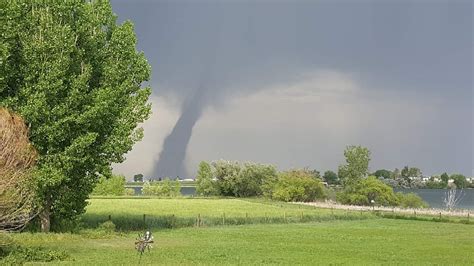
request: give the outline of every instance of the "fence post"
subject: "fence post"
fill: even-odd
[[[223,219],[222,222],[224,226],[225,224],[225,211],[223,214]]]
[[[286,212],[284,212],[284,222],[287,223],[287,219]]]
[[[439,212],[439,218],[441,221],[441,212]]]
[[[146,214],[143,214],[143,223],[146,224]]]
[[[416,210],[414,210],[414,215],[416,218]]]
[[[111,221],[111,215],[109,213],[108,217],[108,221]]]
[[[469,223],[470,215],[470,213],[468,211],[467,218],[468,223]]]
[[[198,227],[202,226],[201,225],[201,218],[200,214],[198,214],[197,223]]]
[[[302,222],[304,217],[303,216],[303,210],[301,213],[301,220]]]
[[[176,215],[172,214],[171,219],[171,228],[174,228],[175,226],[175,216]]]

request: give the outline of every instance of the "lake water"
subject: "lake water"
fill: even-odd
[[[430,205],[430,208],[437,208],[444,209],[445,207],[443,202],[447,189],[395,189],[396,193],[400,191],[406,193],[413,192],[417,194],[425,201]],[[459,203],[456,208],[461,209],[467,209],[474,210],[474,189],[463,189],[461,199]],[[457,193],[461,193],[461,190],[457,190]]]

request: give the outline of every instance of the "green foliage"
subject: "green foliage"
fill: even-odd
[[[443,189],[447,187],[447,183],[434,181],[435,180],[430,180],[428,181],[427,181],[425,185],[427,187],[425,188],[436,189]]]
[[[271,165],[258,164],[254,163],[245,163],[242,168],[240,173],[236,181],[235,186],[233,191],[235,196],[240,197],[248,197],[265,195],[269,195],[273,185],[277,178],[277,173],[275,167]]]
[[[448,181],[450,179],[448,174],[446,172],[444,173],[440,176],[442,182],[446,184],[447,187]]]
[[[143,174],[135,174],[133,178],[134,182],[143,182],[143,176],[144,178]]]
[[[361,180],[351,187],[346,188],[344,191],[338,194],[338,201],[344,204],[360,205],[364,205],[368,206],[372,205],[372,199],[375,205],[382,206],[396,206],[399,204],[399,200],[394,193],[392,188],[384,183],[373,176],[369,176],[368,178]]]
[[[368,174],[368,170],[370,158],[370,152],[367,148],[360,146],[348,146],[344,152],[347,164],[339,166],[338,173],[339,178],[342,180],[345,186],[350,186],[356,183],[363,178]]]
[[[134,196],[135,194],[135,190],[131,188],[125,188],[125,195],[128,196]]]
[[[405,208],[424,208],[428,207],[428,205],[424,200],[423,202],[422,198],[415,193],[408,193],[406,194],[399,192],[396,195],[398,199],[399,203],[399,206]]]
[[[392,172],[388,170],[384,169],[382,169],[375,171],[373,174],[373,176],[376,176],[378,178],[383,177],[384,179],[391,178],[392,174]]]
[[[17,245],[12,247],[8,254],[4,258],[0,260],[0,264],[11,265],[22,265],[28,262],[45,262],[62,261],[68,259],[69,255],[65,251],[61,250],[50,250],[38,247],[24,247]]]
[[[397,168],[395,168],[394,171],[391,172],[391,174],[390,178],[393,179],[397,179],[401,177],[401,174],[399,169]]]
[[[461,174],[452,174],[450,178],[454,180],[454,184],[455,184],[457,188],[461,189],[465,188],[469,186],[469,183],[467,181],[465,176]]]
[[[150,115],[150,106],[147,102],[150,92],[150,88],[142,88],[141,83],[149,79],[150,68],[143,53],[136,51],[136,40],[132,23],[128,21],[120,25],[116,25],[116,18],[108,1],[66,1],[53,3],[32,1],[14,1],[2,6],[2,22],[0,26],[2,37],[0,45],[0,104],[10,108],[23,116],[30,127],[30,139],[39,154],[38,167],[39,193],[46,216],[50,207],[54,218],[69,219],[84,212],[87,198],[101,175],[109,176],[111,172],[111,164],[123,162],[125,152],[130,151],[134,143],[142,138],[144,132],[136,127]]]
[[[338,182],[338,177],[336,173],[332,171],[329,170],[324,173],[323,178],[328,184],[337,184]]]
[[[278,175],[278,180],[273,189],[272,198],[278,200],[289,202],[290,201],[299,201],[306,202],[313,201],[317,199],[322,199],[326,198],[326,194],[324,190],[324,186],[322,184],[319,180],[314,178],[310,172],[303,170],[291,170],[289,171],[283,172]]]
[[[7,256],[8,254],[14,246],[15,244],[13,240],[8,233],[0,231],[0,259],[3,257]]]
[[[98,183],[96,185],[92,193],[92,195],[108,196],[118,196],[125,195],[125,177],[121,175],[113,175],[109,178],[103,177],[100,178]]]
[[[212,170],[210,165],[207,162],[203,161],[199,164],[198,172],[196,178],[196,192],[198,195],[205,196],[214,196],[219,194],[219,190],[217,182],[213,180]]]
[[[274,184],[277,178],[277,173],[275,167],[271,165],[252,163],[246,163],[242,164],[232,161],[219,160],[212,163],[220,192],[224,196],[247,197],[266,195],[270,195]]]
[[[180,188],[180,184],[177,180],[175,181],[171,181],[170,179],[166,178],[165,180],[156,182],[145,182],[145,183],[142,190],[143,195],[148,196],[171,197],[177,197],[181,196]]]
[[[409,183],[410,183],[413,181],[409,178],[412,177],[418,177],[422,176],[422,173],[420,169],[415,167],[410,167],[406,166],[402,169],[401,173],[401,177],[407,181]]]
[[[232,161],[219,160],[211,163],[214,169],[214,173],[217,180],[218,186],[219,186],[220,194],[224,196],[235,196],[234,189],[236,186],[237,180],[241,170],[241,166],[238,162]]]
[[[111,221],[108,221],[101,223],[98,228],[100,230],[106,233],[111,233],[115,232],[116,228],[116,225]]]

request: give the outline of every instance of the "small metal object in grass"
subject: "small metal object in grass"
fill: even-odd
[[[154,243],[152,234],[150,231],[146,231],[143,236],[140,233],[138,236],[135,243],[135,248],[140,254],[140,256],[144,253],[147,248],[149,252],[152,247],[152,245],[150,244]]]

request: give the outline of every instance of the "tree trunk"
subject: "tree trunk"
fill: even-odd
[[[48,199],[43,209],[40,213],[39,215],[41,224],[41,231],[46,233],[50,231],[50,225],[51,207],[51,203]]]

